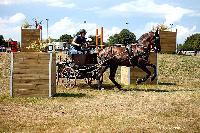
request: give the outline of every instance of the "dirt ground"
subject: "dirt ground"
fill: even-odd
[[[9,79],[9,67],[5,67],[5,74],[7,75],[2,76],[3,67],[0,67],[1,77],[1,82],[5,82],[3,87],[1,83],[0,100],[0,132],[71,132],[106,132],[110,133],[119,132],[153,132],[151,133],[160,132],[187,132],[196,133],[200,132],[200,56],[182,56],[166,54],[159,54],[158,58],[159,62],[159,85],[139,85],[123,86],[125,91],[125,92],[118,91],[108,80],[105,84],[105,90],[101,91],[95,89],[95,84],[92,88],[84,84],[79,84],[79,86],[73,89],[69,88],[66,89],[61,86],[58,87],[56,96],[51,98],[23,98],[17,97],[13,98],[9,96],[9,89],[8,85]]]

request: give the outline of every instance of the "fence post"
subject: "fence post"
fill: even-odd
[[[52,79],[51,81],[52,76],[51,78],[52,74],[51,75],[52,71],[51,73],[52,61],[52,57],[53,53],[50,53],[49,66],[49,97],[53,96],[52,95],[52,81],[51,83]]]
[[[128,67],[128,85],[132,84],[131,83],[131,67]]]
[[[157,77],[157,82],[156,82],[158,86],[159,82],[159,77],[158,74],[159,76],[159,71],[157,70],[159,70],[158,57],[158,53],[156,53],[156,65]]]
[[[98,33],[98,29],[96,29],[96,51],[98,51],[98,40],[99,38]]]
[[[10,78],[10,96],[13,97],[13,52],[11,52],[11,64],[10,75],[11,73]]]
[[[5,75],[6,67],[6,65],[3,65],[2,68],[3,68],[2,71],[2,78],[5,78],[6,73]],[[5,60],[3,60],[3,64],[6,64]],[[5,58],[5,54],[4,57],[2,58]],[[3,55],[4,54],[0,55],[3,56]]]

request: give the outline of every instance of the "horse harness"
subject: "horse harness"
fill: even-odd
[[[120,53],[121,54],[114,55],[114,52],[112,47],[108,47],[111,48],[107,51],[110,51],[106,53],[108,54],[104,57],[108,59],[107,60],[103,59],[102,63],[103,61],[106,65],[109,58],[110,59],[111,59],[124,53],[128,53],[127,54],[130,64],[134,66],[135,65],[137,65],[137,62],[138,58],[142,58],[146,60],[148,60],[149,55],[147,54],[149,53],[147,48],[145,47],[141,44],[135,44],[138,45],[135,47],[139,47],[138,46],[143,48],[144,48],[144,51],[136,51],[138,52],[134,54],[134,53],[130,44],[125,46],[125,51]]]
[[[148,60],[149,54],[147,53],[149,53],[147,48],[145,47],[141,44],[135,44],[137,48],[139,46],[144,48],[144,51],[138,51],[137,49],[137,53],[134,54],[134,53],[130,44],[128,45],[126,45],[126,52],[128,55],[129,61],[131,65],[136,65],[137,63],[137,59],[141,57],[142,58],[146,60]]]

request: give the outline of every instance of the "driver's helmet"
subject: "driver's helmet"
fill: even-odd
[[[86,34],[87,33],[85,29],[81,29],[79,32],[81,35],[81,33],[85,33]]]

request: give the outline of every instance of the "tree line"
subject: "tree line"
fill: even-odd
[[[123,29],[119,34],[115,34],[109,37],[110,38],[106,41],[108,42],[104,42],[104,45],[111,46],[109,45],[118,44],[126,44],[124,45],[134,43],[136,42],[136,37],[134,33],[129,31],[128,29]],[[61,35],[59,39],[51,39],[54,41],[60,42],[64,42],[71,43],[73,39],[73,36],[72,35],[64,34],[65,35]],[[95,45],[96,43],[96,36],[94,35],[89,35],[88,38],[91,38],[91,42],[90,40],[91,45]],[[99,42],[97,43],[100,43],[100,39],[98,39]],[[78,34],[79,33],[75,34],[78,35]]]
[[[104,44],[106,46],[110,46],[116,44],[125,44],[123,45],[134,43],[137,41],[136,38],[135,34],[127,29],[123,29],[119,34],[115,34],[109,37],[106,43],[105,41]],[[197,33],[187,37],[183,44],[178,44],[178,51],[182,50],[183,51],[200,51],[200,33]],[[61,38],[57,39],[54,39],[54,41],[57,41],[71,43],[73,39],[73,36],[66,34],[63,35],[59,37]],[[96,43],[96,36],[92,35],[87,36],[90,38],[91,38],[91,45],[95,45]],[[165,30],[168,28],[161,25],[159,27],[160,30]],[[157,27],[153,27],[153,29],[159,28]],[[99,45],[100,43],[100,39],[98,41]],[[79,34],[78,33],[74,35],[74,36]]]
[[[137,41],[136,38],[135,34],[127,29],[122,29],[120,33],[118,34],[111,35],[108,39],[107,42],[104,42],[105,47],[106,46],[110,46],[116,44],[125,44],[123,45],[134,43]],[[200,51],[200,33],[197,33],[187,37],[183,44],[178,44],[178,51],[182,50],[183,51]],[[51,39],[51,41],[60,42],[66,42],[70,44],[75,36],[79,34],[78,31],[77,33],[72,36],[72,35],[65,34],[60,36],[59,39]],[[96,43],[96,36],[94,35],[89,35],[89,38],[91,38],[90,44],[93,45],[97,44]],[[0,46],[3,46],[7,44],[4,39],[2,34],[1,36],[0,34]],[[168,27],[161,25],[160,25],[156,27],[153,27],[153,30],[159,28],[161,30],[166,30]],[[98,42],[100,45],[100,40],[99,38]]]
[[[197,34],[194,34],[186,38],[185,42],[183,44],[179,44],[178,47],[178,51],[200,51],[200,33],[195,33]]]

